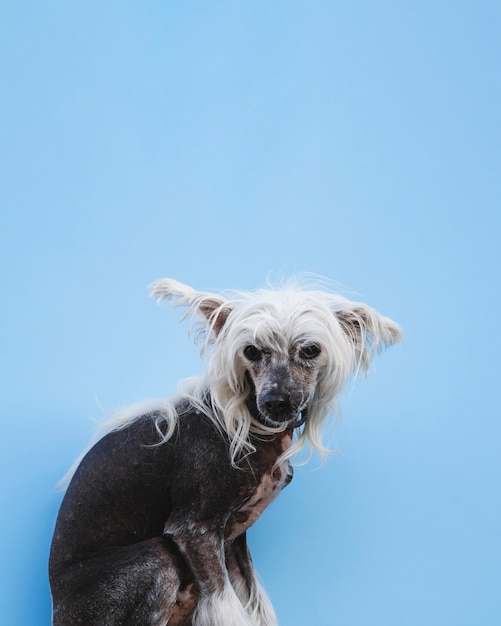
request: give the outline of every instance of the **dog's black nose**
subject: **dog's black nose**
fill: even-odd
[[[285,413],[289,413],[291,408],[290,400],[288,394],[275,391],[268,391],[262,399],[262,405],[267,413],[271,416],[277,417]]]

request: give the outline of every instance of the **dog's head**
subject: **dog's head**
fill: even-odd
[[[200,318],[207,345],[212,345],[208,366],[207,384],[217,407],[222,413],[226,428],[231,436],[246,437],[249,432],[274,432],[305,425],[303,434],[316,448],[321,448],[319,428],[326,415],[334,406],[337,395],[352,374],[368,368],[375,352],[400,340],[401,331],[393,321],[380,315],[370,307],[324,291],[287,286],[278,290],[261,290],[250,293],[237,292],[227,297],[194,290],[171,279],[161,279],[151,285],[151,291],[159,300],[172,299]]]

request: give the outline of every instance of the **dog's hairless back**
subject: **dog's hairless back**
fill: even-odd
[[[287,430],[260,442],[256,452],[243,460],[237,472],[231,466],[227,442],[211,420],[195,409],[184,408],[173,437],[160,445],[155,421],[159,414],[151,413],[138,418],[123,428],[109,432],[87,453],[74,474],[60,509],[51,551],[50,571],[54,597],[58,597],[58,587],[73,589],[84,582],[105,589],[108,597],[112,583],[109,579],[106,562],[115,573],[123,567],[138,577],[138,587],[146,585],[139,563],[145,560],[144,551],[163,562],[167,553],[178,572],[178,598],[168,624],[189,624],[185,615],[191,611],[199,593],[208,582],[223,589],[226,581],[218,543],[224,543],[226,566],[242,583],[251,586],[245,560],[250,559],[246,547],[245,532],[257,519],[266,506],[293,477],[289,461],[275,467],[276,461],[290,444],[293,432]],[[82,605],[71,616],[72,624],[94,624]],[[70,624],[70,617],[62,611],[55,616],[54,624]],[[120,617],[115,623],[110,616],[109,625],[129,623]],[[158,623],[149,616],[139,623],[154,624]],[[85,578],[79,576],[85,562]],[[89,566],[93,561],[97,564],[94,570]],[[184,600],[181,591],[188,588]],[[164,561],[161,568],[168,572]]]

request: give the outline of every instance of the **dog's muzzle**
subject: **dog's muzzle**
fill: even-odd
[[[294,429],[299,427],[304,424],[307,418],[308,410],[306,406],[299,411],[292,405],[291,400],[288,394],[274,391],[270,391],[260,398],[257,404],[258,414],[258,419],[268,426],[276,428],[280,428],[284,426]]]

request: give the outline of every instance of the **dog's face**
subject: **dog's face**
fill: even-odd
[[[303,424],[306,419],[309,400],[313,396],[319,375],[322,361],[322,348],[315,342],[299,342],[280,349],[256,342],[247,344],[242,351],[241,357],[249,387],[249,394],[246,401],[252,416],[266,426],[295,428]]]
[[[296,428],[305,423],[312,400],[327,392],[326,379],[334,380],[330,373],[333,368],[344,375],[352,366],[352,349],[351,342],[342,330],[336,317],[328,306],[308,293],[259,291],[240,300],[234,300],[230,309],[227,302],[224,320],[213,341],[213,349],[209,363],[209,373],[213,381],[223,381],[222,387],[228,389],[227,397],[232,396],[242,398],[252,418],[265,427],[275,429]]]
[[[203,320],[203,332],[212,348],[209,362],[207,382],[212,396],[224,411],[235,437],[239,437],[239,420],[251,418],[266,429],[296,428],[306,422],[305,429],[313,444],[318,447],[318,425],[335,403],[336,397],[352,374],[369,367],[374,352],[401,339],[401,330],[393,321],[380,315],[370,307],[327,292],[290,286],[279,290],[261,290],[251,293],[235,293],[229,298],[210,293],[197,291],[170,279],[162,279],[152,285],[152,293],[160,300],[165,298],[187,307],[189,311]]]

